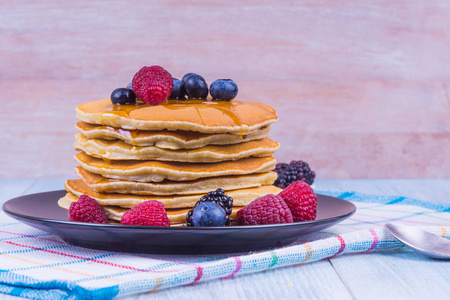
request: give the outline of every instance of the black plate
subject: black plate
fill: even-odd
[[[74,222],[68,221],[68,212],[57,205],[57,201],[67,193],[63,190],[50,192],[26,195],[9,200],[3,206],[3,210],[14,218],[26,224],[44,231],[58,235],[67,243],[83,247],[113,251],[141,253],[190,255],[211,254],[225,254],[238,253],[269,249],[288,245],[294,242],[301,236],[322,230],[335,224],[350,216],[355,212],[356,208],[351,202],[341,199],[318,194],[318,212],[316,220],[307,222],[268,225],[197,228],[187,227],[155,227],[97,224]]]

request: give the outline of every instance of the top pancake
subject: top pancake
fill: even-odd
[[[278,117],[275,110],[270,107],[260,103],[248,102],[235,99],[231,101],[179,100],[168,100],[156,106],[150,106],[146,104],[118,105],[113,105],[108,97],[107,99],[84,103],[77,106],[76,111],[77,118],[84,122],[122,128],[130,130],[188,130],[206,133],[229,133],[241,135],[258,130],[277,121]]]

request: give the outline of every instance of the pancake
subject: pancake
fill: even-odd
[[[204,133],[229,133],[237,135],[241,135],[256,131],[272,124],[278,120],[276,111],[270,107],[260,103],[248,102],[235,99],[231,101],[179,100],[168,100],[156,106],[151,106],[144,104],[122,105],[113,105],[108,97],[107,99],[84,103],[77,106],[76,113],[78,119],[87,123],[117,127],[130,130],[171,130],[194,131]]]
[[[274,172],[236,176],[227,176],[208,178],[191,181],[171,181],[165,180],[159,183],[147,183],[127,181],[116,181],[110,180],[100,175],[89,172],[79,166],[74,169],[78,175],[90,188],[97,192],[146,195],[181,195],[206,193],[219,187],[226,191],[245,188],[256,187],[263,185],[272,185],[278,175]]]
[[[108,178],[117,179],[128,181],[147,182],[160,182],[165,179],[177,181],[187,181],[202,178],[235,175],[243,175],[257,173],[264,173],[270,171],[275,168],[276,160],[271,156],[261,157],[257,158],[251,157],[233,161],[228,161],[216,163],[188,163],[172,162],[150,161],[134,161],[130,160],[110,161],[92,157],[82,152],[74,156],[75,161],[88,171]]]
[[[81,121],[76,124],[77,131],[90,139],[97,139],[112,140],[119,139],[131,145],[140,146],[155,146],[159,148],[175,150],[182,149],[193,149],[203,147],[207,145],[227,145],[245,142],[260,139],[266,137],[270,131],[270,125],[245,135],[236,135],[224,133],[212,134],[208,134],[191,131],[170,131],[166,130],[154,131],[128,130],[106,126],[86,123]]]
[[[182,209],[166,209],[166,212],[171,223],[171,225],[184,224],[186,223],[186,215],[191,208],[184,208]],[[114,206],[103,206],[106,215],[109,220],[120,222],[122,216],[125,212],[129,210],[129,208],[125,208]],[[78,201],[78,197],[68,192],[65,196],[58,201],[58,205],[62,208],[68,210],[72,202]],[[237,206],[232,208],[232,212],[230,216],[230,220],[235,220],[237,211],[244,207]]]
[[[65,183],[66,190],[78,197],[84,194],[89,196],[96,200],[103,206],[117,206],[129,208],[148,200],[156,200],[162,202],[165,208],[188,208],[193,206],[205,193],[193,195],[152,196],[144,195],[122,194],[98,193],[93,190],[80,179],[68,180]],[[233,204],[237,206],[245,206],[258,197],[268,194],[277,194],[281,191],[279,188],[272,185],[264,186],[251,188],[241,189],[226,192],[227,195],[233,198]]]
[[[167,161],[190,162],[219,162],[229,160],[236,160],[247,157],[259,157],[272,155],[279,147],[279,143],[273,141],[266,137],[262,139],[237,144],[227,145],[210,145],[196,149],[191,149],[173,150],[163,149],[153,146],[140,147],[131,145],[119,140],[110,141],[99,139],[90,139],[77,132],[74,147],[76,150],[83,151],[91,156],[99,158],[105,158],[111,160],[152,160]]]

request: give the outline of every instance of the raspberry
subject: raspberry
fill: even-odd
[[[278,194],[286,203],[291,211],[293,216],[294,222],[309,221],[316,219],[317,207],[317,197],[312,188],[306,183],[302,181],[297,181],[289,185],[286,189],[285,189]]]
[[[124,213],[121,219],[121,223],[125,225],[132,225],[155,226],[170,226],[170,221],[164,208],[163,203],[155,200],[149,200],[135,206],[128,211]]]
[[[134,76],[132,82],[133,91],[137,96],[140,99],[144,102],[150,105],[157,105],[166,100],[170,95],[172,91],[173,87],[173,80],[172,75],[160,66],[149,66],[151,67],[143,66]]]
[[[312,171],[307,163],[303,161],[299,160],[292,160],[289,164],[283,163],[278,163],[274,170],[278,175],[277,179],[274,183],[274,185],[282,189],[286,188],[288,186],[293,182],[299,180],[304,181],[310,185],[313,184],[316,175],[314,171]]]
[[[287,205],[282,198],[277,195],[269,194],[258,198],[254,200],[249,204],[245,207],[237,212],[237,220],[236,220],[239,225],[255,225],[270,224],[291,223],[293,222],[293,218],[292,214]]]
[[[81,195],[78,201],[70,203],[69,212],[69,221],[84,222],[90,223],[107,224],[108,222],[106,215],[101,205],[96,201],[90,197],[86,195]]]

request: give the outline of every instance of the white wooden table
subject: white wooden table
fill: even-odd
[[[408,249],[372,252],[361,254],[348,254],[299,266],[282,268],[260,273],[238,276],[231,279],[215,280],[192,285],[162,290],[149,294],[127,297],[127,299],[295,299],[450,299],[450,261],[438,261],[429,259],[419,255],[412,255]],[[401,195],[425,201],[445,203],[450,202],[450,179],[430,179],[426,180],[316,180],[316,189],[321,190],[355,191],[367,194],[392,195]],[[0,203],[17,196],[31,193],[62,189],[65,178],[55,179],[0,179]],[[0,294],[0,299],[19,299],[12,296]]]

